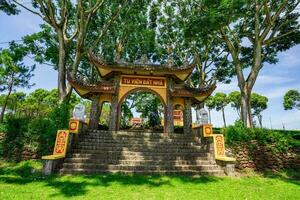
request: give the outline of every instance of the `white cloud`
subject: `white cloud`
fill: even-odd
[[[299,57],[300,46],[297,46],[288,51],[281,53],[279,57],[280,60],[278,64],[279,65],[285,68],[289,68],[287,69],[298,67],[300,66],[300,55]]]
[[[274,98],[283,98],[284,95],[288,90],[293,89],[298,89],[298,90],[300,89],[300,85],[298,84],[294,85],[293,83],[292,85],[290,85],[279,87],[268,87],[264,89],[258,89],[257,91],[265,96],[266,96],[271,99]]]
[[[288,83],[295,81],[295,79],[288,77],[280,76],[264,75],[259,75],[255,85],[258,86],[271,85],[269,84],[274,85],[274,84],[278,85]]]
[[[233,81],[229,84],[221,84],[217,85],[216,92],[220,92],[229,93],[233,91],[239,91],[238,84],[236,80],[231,80]]]

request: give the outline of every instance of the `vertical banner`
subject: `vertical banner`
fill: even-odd
[[[221,157],[225,157],[225,149],[224,136],[221,134],[215,134],[213,135],[214,141],[214,147],[215,157],[216,159]]]
[[[54,150],[53,155],[61,155],[65,156],[66,155],[67,145],[68,145],[69,131],[67,130],[58,130],[57,133],[56,139],[55,146]]]

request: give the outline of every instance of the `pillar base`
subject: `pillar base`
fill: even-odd
[[[56,173],[62,164],[64,159],[57,159],[53,160],[44,160],[43,170],[43,174],[47,176]]]
[[[222,167],[222,168],[227,176],[231,176],[232,177],[236,176],[235,166],[235,162],[224,161],[216,160],[217,164]]]

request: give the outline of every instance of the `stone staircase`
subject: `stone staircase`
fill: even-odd
[[[71,152],[67,156],[60,171],[61,174],[70,174],[81,173],[86,174],[108,172],[116,172],[142,174],[169,174],[192,175],[208,175],[221,176],[225,175],[223,169],[217,165],[213,155],[207,151],[197,138],[190,136],[173,134],[165,138],[163,134],[155,133],[127,132],[90,131],[80,135],[77,144],[73,147]]]

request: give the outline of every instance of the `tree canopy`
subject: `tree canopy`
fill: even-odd
[[[296,109],[300,110],[300,95],[299,91],[295,90],[289,90],[284,96],[284,100],[283,105],[285,110],[289,110]]]
[[[0,92],[7,92],[6,97],[2,106],[0,117],[0,123],[2,122],[8,101],[9,97],[14,89],[19,88],[31,87],[33,84],[30,83],[30,79],[33,75],[32,71],[33,72],[35,68],[35,65],[29,66],[23,64],[23,59],[26,54],[26,52],[23,48],[18,46],[13,43],[11,43],[9,48],[0,50]]]
[[[268,98],[264,96],[260,95],[256,93],[252,93],[251,96],[251,107],[253,111],[252,114],[257,117],[261,128],[263,127],[262,122],[262,111],[266,110],[267,108]]]
[[[275,0],[258,1],[246,0],[221,1],[202,1],[193,1],[192,5],[198,8],[198,12],[191,16],[191,27],[195,27],[190,32],[196,37],[199,32],[203,32],[204,25],[206,33],[213,34],[224,44],[224,51],[230,54],[229,60],[232,65],[234,74],[236,75],[241,94],[241,117],[245,125],[252,126],[250,97],[254,85],[258,77],[260,71],[263,67],[265,63],[276,63],[278,60],[277,56],[278,52],[284,51],[300,43],[299,14],[296,9],[299,4],[299,0],[283,0],[279,1]]]

